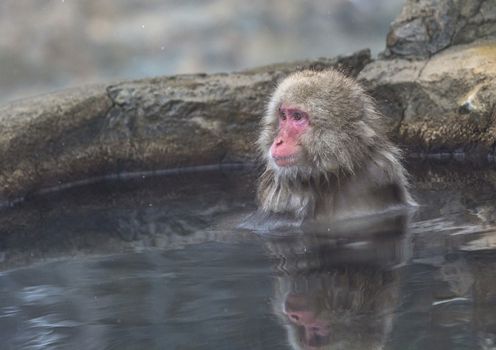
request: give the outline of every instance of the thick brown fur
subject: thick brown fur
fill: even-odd
[[[258,145],[266,167],[259,181],[258,196],[260,210],[264,213],[288,214],[298,219],[334,220],[382,211],[390,207],[415,204],[408,192],[406,174],[400,160],[400,150],[387,139],[383,129],[382,116],[378,112],[372,99],[357,82],[334,70],[316,72],[307,70],[292,74],[279,84],[272,96],[262,121],[262,128],[258,141]],[[302,148],[304,161],[294,165],[282,167],[276,165],[270,153],[270,148],[278,132],[279,124],[277,110],[283,103],[297,106],[309,114],[310,126],[298,142]]]

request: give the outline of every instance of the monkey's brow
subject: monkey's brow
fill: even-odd
[[[282,111],[289,113],[300,113],[304,114],[305,112],[300,109],[301,108],[293,107],[288,107],[286,108],[281,108],[281,112]]]

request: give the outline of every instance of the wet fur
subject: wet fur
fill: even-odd
[[[268,105],[266,113],[262,120],[262,129],[257,143],[266,165],[265,169],[259,180],[258,195],[260,211],[266,214],[274,213],[290,215],[297,219],[338,219],[381,211],[393,206],[415,205],[408,192],[408,184],[405,171],[400,161],[400,151],[386,137],[383,130],[382,117],[377,111],[373,101],[355,81],[334,70],[328,70],[319,72],[311,71],[298,72],[286,78],[276,89]],[[277,111],[282,102],[298,106],[309,114],[311,129],[299,139],[304,152],[304,162],[295,166],[279,167],[275,164],[270,154],[270,147],[278,131],[278,120]]]

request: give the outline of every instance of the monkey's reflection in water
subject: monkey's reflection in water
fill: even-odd
[[[275,257],[277,273],[273,303],[274,312],[287,328],[289,341],[294,349],[383,349],[391,332],[394,318],[394,313],[399,301],[401,265],[408,260],[410,249],[408,236],[405,232],[406,217],[401,215],[394,217],[375,219],[373,223],[356,223],[336,228],[332,232],[295,234],[267,238],[267,245]]]

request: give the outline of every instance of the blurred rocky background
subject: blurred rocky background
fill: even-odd
[[[233,71],[265,64],[325,56],[329,57],[369,47],[375,55],[384,49],[389,25],[400,12],[404,0],[201,0],[84,0],[0,0],[0,103],[55,90],[85,84],[163,75],[204,72]]]

